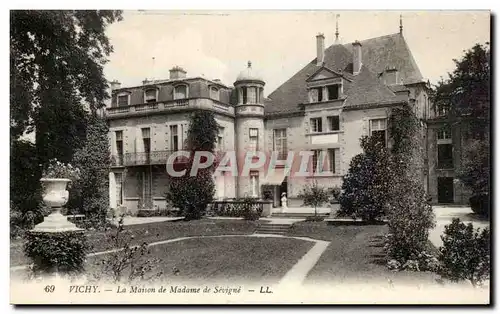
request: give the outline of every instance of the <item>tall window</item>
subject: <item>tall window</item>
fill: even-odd
[[[313,150],[312,163],[312,167],[313,173],[316,173],[318,169],[318,161],[320,161],[320,158],[321,150]],[[320,166],[319,170],[321,171],[322,170],[322,166],[320,163],[319,167]]]
[[[315,88],[311,88],[310,91],[310,101],[313,102],[319,102],[323,101],[323,87],[319,87]]]
[[[370,120],[370,135],[376,137],[378,141],[380,141],[383,145],[385,148],[387,141],[387,135],[386,131],[387,131],[386,119],[372,119],[374,120]]]
[[[453,167],[453,148],[452,144],[438,144],[438,168],[441,169],[452,169]]]
[[[253,197],[258,197],[259,195],[259,172],[255,171],[251,171],[250,174],[250,178],[251,192]]]
[[[438,140],[442,140],[451,139],[451,129],[448,127],[444,127],[438,130],[437,131],[437,138]]]
[[[328,100],[334,100],[339,98],[339,85],[329,85],[331,86],[327,86],[328,94]]]
[[[287,138],[286,129],[275,129],[274,132],[274,145],[273,150],[277,152],[278,152],[278,159],[282,160],[286,158],[288,154],[287,145]]]
[[[117,161],[118,165],[122,165],[123,163],[123,131],[115,131],[116,144],[117,156]]]
[[[220,99],[219,90],[219,89],[215,87],[211,87],[210,90],[210,98],[215,100],[219,100]]]
[[[338,173],[340,169],[339,168],[340,164],[339,155],[339,150],[338,148],[336,149],[328,149],[328,155],[329,167],[329,171],[333,173]]]
[[[247,102],[250,103],[256,103],[257,101],[257,88],[255,87],[248,87],[247,89],[248,93]]]
[[[170,149],[173,151],[177,151],[179,150],[178,141],[178,126],[176,125],[171,125],[170,128]]]
[[[174,89],[174,99],[183,99],[188,98],[188,89],[187,85],[177,85]]]
[[[119,206],[123,204],[123,182],[122,173],[115,173],[116,192],[116,202],[117,206]]]
[[[243,100],[242,98],[242,103],[245,104],[247,103],[247,87],[242,87],[242,94]]]
[[[310,120],[311,126],[311,131],[314,133],[319,133],[323,131],[322,126],[322,118],[313,118]]]
[[[218,150],[222,151],[224,148],[224,136],[223,138],[224,132],[224,127],[218,127],[217,141],[216,146]]]
[[[155,89],[148,89],[147,91],[146,89],[144,96],[146,104],[147,103],[152,102],[156,102],[157,100],[157,90]]]
[[[146,161],[149,162],[150,155],[151,149],[150,129],[151,128],[142,128],[142,133],[143,143]]]
[[[259,130],[256,128],[250,128],[249,131],[249,151],[256,152],[258,148],[258,136]]]
[[[327,117],[328,127],[328,131],[338,131],[340,128],[339,116],[329,116],[331,117]]]
[[[119,107],[124,106],[128,106],[129,104],[129,95],[127,94],[117,95],[117,102]]]

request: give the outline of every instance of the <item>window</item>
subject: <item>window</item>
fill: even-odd
[[[223,137],[224,131],[224,127],[218,127],[218,131],[217,138],[216,148],[221,151],[224,149],[224,141]]]
[[[147,89],[144,94],[144,98],[146,103],[152,102],[156,102],[157,100],[157,90],[155,89]]]
[[[447,127],[440,128],[442,129],[437,130],[437,139],[440,140],[451,139],[451,129]]]
[[[337,131],[340,129],[339,122],[339,116],[329,116],[331,117],[327,117],[328,127],[328,131]]]
[[[178,141],[178,126],[176,125],[171,125],[170,128],[170,147],[173,152],[174,150],[174,152],[179,150]]]
[[[329,171],[333,173],[338,173],[340,169],[339,170],[340,164],[339,154],[339,150],[338,148],[336,149],[328,149],[328,155],[329,167]]]
[[[251,192],[253,197],[258,197],[259,195],[259,172],[255,171],[251,171],[253,172],[250,172],[250,176]]]
[[[242,98],[242,103],[245,104],[247,103],[247,87],[242,87],[242,94],[243,100]]]
[[[215,100],[219,100],[220,99],[219,90],[219,89],[215,87],[211,87],[210,90],[210,98]]]
[[[438,147],[438,168],[441,169],[452,169],[453,167],[453,148],[452,144],[439,144]]]
[[[310,91],[310,102],[319,102],[323,101],[323,87],[318,87],[316,88],[311,88]]]
[[[253,103],[257,103],[257,88],[255,87],[248,87],[247,90],[248,93],[247,98],[247,102],[253,104]]]
[[[339,98],[339,85],[329,85],[331,86],[327,86],[328,94],[328,100],[334,100]]]
[[[123,131],[115,131],[116,144],[117,156],[117,163],[118,165],[122,165],[123,163]]]
[[[258,136],[259,130],[256,128],[250,128],[249,131],[249,151],[256,152],[258,148]]]
[[[376,137],[383,145],[385,147],[387,143],[386,136],[387,136],[386,131],[387,126],[386,125],[386,119],[372,119],[374,120],[370,120],[370,135]]]
[[[449,112],[449,107],[444,105],[438,105],[436,108],[436,115],[439,117],[443,116],[447,116]]]
[[[129,104],[129,95],[127,94],[117,95],[117,102],[119,107],[124,106],[128,106]]]
[[[312,167],[313,173],[316,173],[318,169],[318,162],[320,159],[321,150],[313,150],[312,163]],[[323,171],[322,170],[322,165],[320,165],[319,172]]]
[[[188,98],[188,89],[187,85],[177,85],[174,89],[174,99],[183,99]]]
[[[287,140],[286,129],[275,129],[274,132],[274,146],[273,150],[277,152],[278,152],[278,160],[282,160],[286,159],[288,153],[287,148]]]
[[[309,121],[311,121],[311,131],[314,133],[318,133],[322,132],[322,118],[313,118]]]
[[[123,182],[122,173],[115,173],[116,192],[116,205],[119,206],[123,204]]]
[[[398,71],[394,69],[390,69],[392,70],[387,70],[385,74],[385,84],[387,85],[391,85],[398,84],[397,77],[398,79]]]
[[[142,133],[143,143],[145,155],[146,155],[146,159],[149,160],[151,149],[150,129],[151,128],[143,128],[141,129]]]

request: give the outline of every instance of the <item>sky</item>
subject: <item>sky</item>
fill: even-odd
[[[176,65],[183,67],[189,76],[200,76],[210,79],[220,79],[226,85],[232,85],[239,72],[251,61],[253,69],[263,77],[266,83],[265,95],[269,94],[309,62],[316,57],[316,35],[321,32],[325,35],[325,47],[330,46],[334,41],[337,14],[341,44],[399,32],[399,19],[402,14],[403,34],[424,77],[434,83],[454,69],[453,59],[460,58],[465,50],[476,44],[490,42],[490,16],[488,11],[295,11],[168,11],[146,10],[142,11],[124,11],[123,20],[108,27],[107,32],[114,50],[104,71],[108,80],[117,80],[122,83],[122,87],[140,85],[143,79],[166,79],[169,75],[169,69]]]

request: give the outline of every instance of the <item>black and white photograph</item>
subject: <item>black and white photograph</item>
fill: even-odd
[[[48,10],[9,9],[10,151],[10,242],[10,304],[197,304],[466,305],[491,305],[491,299],[492,107],[491,39],[492,12],[487,10],[330,10]]]

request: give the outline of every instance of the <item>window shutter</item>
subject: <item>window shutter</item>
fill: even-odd
[[[340,149],[338,148],[334,150],[335,158],[334,163],[335,161],[335,173],[337,174],[341,173],[340,168]]]

